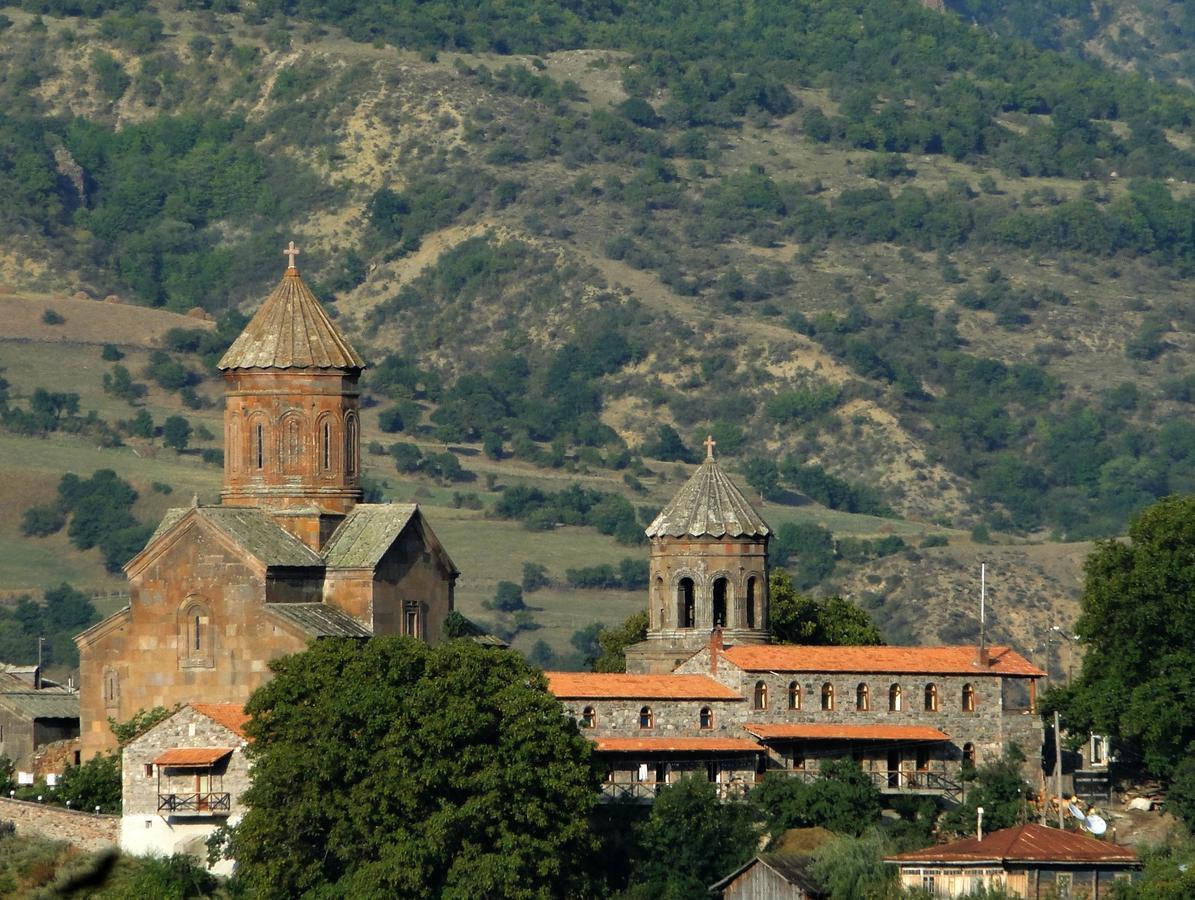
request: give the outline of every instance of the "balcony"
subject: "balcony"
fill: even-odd
[[[938,796],[957,802],[962,798],[962,784],[941,772],[906,770],[864,772],[881,793],[891,795],[915,795]],[[602,800],[626,800],[643,803],[653,802],[660,788],[668,782],[644,781],[618,782],[608,781],[602,784]],[[754,785],[748,782],[735,781],[716,784],[720,799],[740,798],[746,795]],[[817,780],[821,775],[817,769],[769,769],[767,775],[799,778],[807,783]]]
[[[607,782],[602,783],[602,799],[606,801],[619,800],[626,800],[643,803],[653,802],[660,788],[667,786],[668,782],[645,781],[623,782]],[[753,785],[747,782],[738,781],[715,784],[720,799],[741,798],[745,796]]]
[[[230,793],[171,793],[158,795],[158,811],[172,814],[191,815],[228,815],[230,811]]]

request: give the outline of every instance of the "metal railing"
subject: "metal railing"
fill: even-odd
[[[914,794],[937,795],[956,801],[962,796],[962,784],[941,772],[909,770],[891,770],[887,771],[870,771],[864,773],[879,791],[886,794]],[[643,802],[652,802],[661,788],[669,782],[645,781],[615,782],[608,781],[602,784],[603,798],[609,800],[619,799]],[[715,784],[721,799],[744,796],[754,787],[753,783],[742,781],[733,781]],[[808,784],[817,780],[822,776],[817,769],[768,769],[767,775],[798,778]]]
[[[158,794],[158,812],[209,814],[230,813],[230,793],[210,793]]]
[[[661,788],[667,786],[669,782],[644,781],[622,782],[606,781],[602,785],[603,798],[610,800],[628,800],[644,802],[652,802]],[[746,796],[754,784],[742,781],[714,783],[720,799]]]

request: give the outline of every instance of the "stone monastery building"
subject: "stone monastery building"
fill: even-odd
[[[242,704],[269,675],[268,662],[322,637],[404,634],[439,642],[458,572],[416,505],[361,503],[358,380],[364,365],[300,278],[292,265],[218,365],[225,377],[225,468],[221,503],[170,510],[142,551],[127,564],[130,605],[77,637],[81,658],[80,713],[84,756],[114,747],[108,717],[123,721],[152,706]],[[825,759],[853,757],[883,791],[956,796],[962,764],[998,756],[1009,742],[1022,746],[1039,780],[1042,725],[1035,709],[1035,681],[1046,674],[1007,647],[810,647],[770,644],[767,550],[771,529],[716,462],[710,440],[705,461],[650,526],[651,553],[648,637],[627,651],[628,674],[548,673],[549,686],[608,762],[607,795],[652,798],[658,786],[694,771],[730,791],[742,791],[768,771],[812,779]],[[166,814],[218,816],[236,812],[236,797],[178,813],[178,786],[162,795],[163,774],[147,754],[137,784],[168,799]],[[171,748],[152,738],[145,754],[198,748],[170,731]],[[195,796],[214,795],[211,770]]]
[[[85,758],[116,746],[106,719],[125,721],[141,709],[194,702],[243,703],[268,676],[268,660],[304,649],[315,637],[408,634],[436,642],[451,608],[457,570],[415,504],[361,504],[358,380],[365,363],[339,332],[292,265],[218,365],[225,378],[225,466],[220,505],[170,509],[144,549],[125,566],[130,588],[130,605],[79,635],[81,747]]]

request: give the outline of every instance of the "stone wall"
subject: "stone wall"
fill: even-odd
[[[80,848],[88,851],[118,845],[121,817],[68,810],[50,805],[0,798],[0,820],[15,822],[18,833],[45,837],[50,839],[67,841]]]
[[[585,729],[586,736],[595,737],[652,738],[684,736],[701,737],[746,737],[741,728],[744,718],[745,704],[740,700],[571,699],[562,700],[566,713],[581,723],[585,707],[592,707],[596,715],[596,724],[592,730]],[[640,728],[640,711],[646,705],[653,714],[653,728]],[[701,708],[708,708],[713,714],[713,728],[701,729]]]

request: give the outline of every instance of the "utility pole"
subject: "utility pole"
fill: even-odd
[[[1054,715],[1055,763],[1055,781],[1058,810],[1058,829],[1064,829],[1062,786],[1062,759],[1060,725],[1060,718],[1059,711],[1055,708]]]

